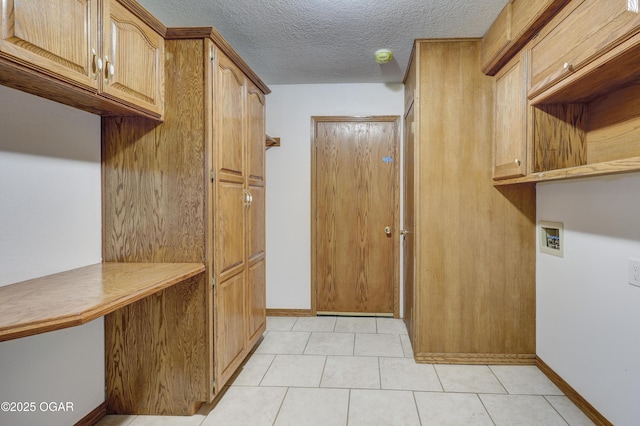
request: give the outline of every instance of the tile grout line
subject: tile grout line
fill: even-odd
[[[563,416],[553,404],[549,401],[547,397],[549,395],[541,395],[544,399],[552,408],[562,419],[568,425],[570,425],[569,421]]]
[[[414,403],[418,417],[418,419],[421,426],[423,424],[418,405],[416,398],[416,393],[417,391],[413,390],[415,391],[412,391],[411,390]]]
[[[328,359],[328,355],[325,355],[325,358],[321,374],[320,379],[318,386],[318,388],[322,388],[322,384],[326,368],[326,366]]]
[[[348,426],[350,413],[351,403],[351,393],[352,389],[350,387],[348,390],[347,409],[346,423],[345,426]]]
[[[511,394],[507,388],[500,379],[495,372],[491,366],[492,365],[486,365],[498,382],[504,390],[507,395],[511,395]]]
[[[275,360],[278,355],[276,354],[274,354],[272,359],[258,383],[257,387],[262,387],[262,383],[268,372],[272,366],[275,361]]]
[[[272,426],[276,426],[275,425],[280,414],[286,398],[288,394],[290,387],[287,387],[287,388],[280,404],[276,413],[276,415],[272,423]]]
[[[496,423],[491,414],[487,408],[479,393],[475,393],[476,396],[479,400],[485,411],[489,417],[489,418],[494,425],[495,426],[496,426]]]

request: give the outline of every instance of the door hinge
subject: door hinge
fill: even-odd
[[[216,281],[215,277],[211,277],[210,283],[212,288],[216,287],[215,286]]]
[[[210,47],[209,52],[210,57],[210,61],[213,62],[214,60],[214,48],[212,47]]]
[[[212,382],[212,390],[214,390],[215,392],[216,386],[216,381],[215,378]]]
[[[210,178],[213,183],[215,180],[215,171],[216,170],[212,169],[210,171]]]

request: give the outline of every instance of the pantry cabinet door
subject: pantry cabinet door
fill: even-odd
[[[246,292],[246,264],[245,237],[247,214],[251,198],[245,187],[245,147],[246,143],[245,118],[245,76],[225,55],[218,51],[214,80],[213,106],[215,110],[214,135],[215,145],[212,162],[215,166],[215,176],[216,188],[213,203],[215,207],[214,236],[215,251],[214,255],[216,284],[214,300],[216,306],[215,319],[215,342],[216,386],[219,390],[231,376],[244,359],[247,337]]]

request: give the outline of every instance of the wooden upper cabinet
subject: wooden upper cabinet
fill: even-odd
[[[1,33],[0,46],[0,56],[8,57],[15,61],[44,73],[80,86],[94,90],[98,88],[98,11],[98,0],[31,0],[27,1],[13,0],[3,0],[2,4],[0,26]]]
[[[512,0],[505,6],[492,25],[485,34],[482,40],[481,60],[484,67],[496,60],[507,47],[512,40],[512,32],[511,28],[512,14]]]
[[[532,37],[562,8],[567,4],[570,0],[510,0],[505,6],[492,25],[485,34],[482,41],[482,71],[488,75],[495,75]]]
[[[163,95],[164,39],[137,17],[115,0],[105,1],[103,11],[102,50],[104,63],[102,91],[106,96],[144,109],[151,112],[161,115],[163,108]]]
[[[163,112],[164,78],[164,40],[162,36],[116,0],[3,0],[0,19],[0,58],[31,70],[28,80],[14,83],[18,88],[81,108],[104,115],[119,114],[132,109],[143,111],[156,118],[161,117]],[[52,81],[67,83],[81,89],[71,93],[62,84],[52,88]],[[54,79],[44,82],[41,78],[43,74]]]
[[[579,70],[599,56],[613,49],[619,44],[640,31],[640,16],[638,9],[638,2],[631,2],[627,0],[574,0],[534,41],[531,48],[531,88],[528,95],[532,98],[566,77]]]
[[[517,177],[526,175],[527,165],[527,98],[526,94],[527,86],[526,50],[523,50],[520,54],[512,59],[496,76],[494,117],[495,123],[494,129],[495,133],[494,140],[494,172],[493,176],[495,180]]]

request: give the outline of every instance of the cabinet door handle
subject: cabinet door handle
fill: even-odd
[[[568,71],[572,71],[573,69],[573,67],[571,63],[567,62],[566,61],[563,65],[563,69]]]
[[[103,68],[103,63],[102,58],[99,57],[96,52],[95,49],[92,49],[93,61],[93,80],[97,80]]]
[[[515,162],[515,165],[519,167],[521,163],[521,162],[519,159],[515,159],[514,164]]]
[[[115,73],[115,69],[114,64],[110,61],[108,56],[105,56],[105,83],[107,83],[108,84],[114,75]]]

